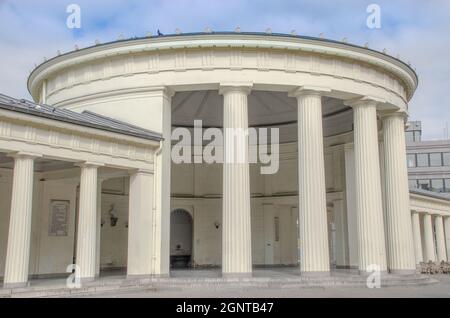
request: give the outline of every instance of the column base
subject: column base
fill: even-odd
[[[21,282],[17,283],[3,283],[3,288],[6,289],[11,289],[20,288],[29,287],[30,285],[30,283],[28,282]]]
[[[81,277],[80,280],[81,283],[84,284],[82,283],[87,283],[92,282],[96,280],[96,277]]]
[[[395,269],[388,270],[390,274],[399,275],[413,275],[417,273],[417,270],[415,269],[403,269],[399,270]]]
[[[300,276],[307,277],[324,277],[331,276],[331,275],[330,271],[300,271]]]
[[[223,273],[222,271],[222,278],[230,279],[243,278],[251,278],[253,276],[252,273],[253,272],[241,273]]]

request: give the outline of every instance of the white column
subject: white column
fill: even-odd
[[[152,270],[153,258],[152,247],[154,231],[153,208],[154,200],[153,196],[154,182],[154,177],[152,172],[144,171],[131,172],[130,179],[129,202],[128,245],[127,277],[138,277],[149,276],[154,274]]]
[[[171,166],[172,162],[171,157],[171,102],[174,92],[166,87],[156,87],[148,94],[149,101],[146,109],[151,112],[145,120],[147,122],[155,123],[155,127],[149,128],[154,131],[161,132],[163,139],[161,142],[161,148],[155,154],[155,166],[154,211],[154,225],[152,244],[152,275],[163,277],[168,277],[170,272],[170,225],[171,203]]]
[[[412,216],[413,237],[414,241],[415,253],[416,264],[420,264],[423,260],[422,245],[421,233],[420,222],[420,217],[418,212],[414,211],[413,210],[411,218]]]
[[[388,267],[391,273],[404,274],[409,274],[414,273],[416,269],[410,208],[409,205],[409,193],[408,176],[406,162],[405,127],[405,118],[403,113],[386,114],[383,119],[384,152],[385,182],[386,224],[388,255]]]
[[[446,216],[445,218],[444,216],[444,229],[446,241],[446,247],[447,255],[447,259],[450,260],[450,216]]]
[[[299,191],[299,224],[300,246],[300,272],[305,275],[318,275],[329,274],[330,268],[326,200],[323,136],[321,92],[330,91],[326,89],[301,87],[290,95],[297,97],[298,105],[298,169]]]
[[[359,269],[361,273],[366,273],[371,265],[375,265],[383,272],[387,271],[385,238],[380,171],[378,134],[376,102],[365,98],[354,101],[345,103],[353,107],[354,117],[354,136],[355,158],[356,194],[357,217],[358,227],[358,241]]]
[[[425,257],[424,261],[426,262],[430,261],[430,260],[434,262],[436,261],[436,257],[434,239],[432,220],[432,216],[430,214],[426,213],[423,218],[424,232],[425,253]]]
[[[248,156],[248,136],[246,136],[248,127],[248,102],[247,98],[250,93],[251,85],[221,85],[220,92],[224,97],[224,153],[223,176],[223,196],[222,259],[222,276],[251,276],[252,270],[251,227],[250,188],[250,180]]]
[[[32,215],[33,181],[34,167],[34,159],[38,156],[29,154],[14,154],[14,167],[10,219],[4,279],[4,287],[22,287],[27,285],[28,278],[30,247],[30,242]]]
[[[90,163],[84,163],[79,165],[81,169],[80,186],[80,192],[78,218],[78,230],[77,241],[76,262],[78,273],[78,275],[82,281],[89,281],[94,280],[96,275],[97,255],[97,222],[98,216],[97,212],[98,178],[98,168],[102,164]]]
[[[444,227],[443,218],[441,215],[436,215],[434,219],[435,223],[436,238],[437,256],[437,261],[439,262],[443,261],[447,261],[447,259],[445,241]]]

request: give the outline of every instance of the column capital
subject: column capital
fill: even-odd
[[[380,119],[384,120],[387,119],[397,117],[403,118],[406,123],[406,121],[408,117],[409,116],[407,112],[402,110],[403,111],[387,112],[380,112],[379,115]]]
[[[329,93],[331,92],[331,88],[318,86],[300,86],[290,91],[288,95],[290,97],[298,97],[306,95],[317,95],[321,96],[325,93]]]
[[[175,91],[171,88],[167,86],[151,86],[149,87],[148,88],[148,92],[151,92],[155,94],[161,93],[164,97],[168,98],[172,98],[175,94]]]
[[[7,154],[7,156],[15,159],[18,158],[25,158],[34,159],[43,157],[43,155],[41,154],[29,152],[17,151],[19,152],[12,152]]]
[[[247,94],[248,95],[250,94],[253,87],[253,83],[247,82],[224,82],[219,84],[219,94],[222,95],[228,92],[234,91],[237,92],[242,92]]]
[[[355,98],[353,99],[345,100],[344,103],[345,106],[349,106],[353,108],[355,107],[366,106],[377,106],[386,102],[382,99],[377,97],[371,96],[364,96],[362,97]]]
[[[105,166],[105,164],[96,162],[86,161],[84,162],[75,163],[75,166],[82,168],[87,168],[91,167],[93,168],[97,168]]]

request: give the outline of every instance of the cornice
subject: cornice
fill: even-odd
[[[183,49],[203,49],[226,48],[279,50],[298,52],[307,52],[339,57],[363,62],[382,69],[400,78],[406,84],[407,98],[411,98],[418,84],[418,78],[413,69],[401,61],[383,53],[355,45],[329,40],[300,36],[292,36],[280,34],[236,33],[229,33],[225,33],[170,35],[171,36],[137,38],[107,43],[64,54],[51,59],[38,66],[30,75],[28,82],[28,87],[31,94],[36,97],[38,95],[37,90],[43,80],[47,78],[49,75],[71,66],[107,57],[152,51],[171,51]]]

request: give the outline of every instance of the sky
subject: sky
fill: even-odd
[[[115,40],[122,34],[125,38],[145,35],[149,32],[155,34],[158,29],[167,34],[174,33],[177,28],[184,32],[202,32],[208,27],[215,31],[233,31],[238,25],[243,31],[262,32],[269,28],[278,33],[289,33],[294,29],[299,35],[316,36],[323,32],[325,38],[339,40],[346,37],[350,43],[362,45],[368,41],[371,48],[382,51],[385,47],[388,53],[412,64],[419,76],[419,86],[410,104],[410,120],[422,120],[423,139],[443,139],[445,123],[450,123],[450,0],[444,0],[242,0],[60,0],[0,0],[0,93],[20,98],[30,98],[26,85],[27,78],[34,65],[42,62],[45,57],[49,58],[55,56],[57,51],[65,52],[73,50],[75,43],[80,47],[91,46],[98,38],[102,43]],[[66,11],[69,4],[78,4],[81,9],[81,29],[68,29],[66,22],[69,15]],[[371,3],[380,6],[381,28],[369,28],[366,22],[369,15],[366,10]]]

